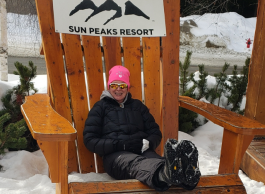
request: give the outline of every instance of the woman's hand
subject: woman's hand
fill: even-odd
[[[131,140],[123,141],[119,141],[117,144],[117,150],[120,151],[127,151],[132,152],[136,154],[141,154],[141,150],[143,146],[143,140],[137,139],[133,139]]]

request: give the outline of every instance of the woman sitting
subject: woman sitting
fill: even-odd
[[[201,174],[198,167],[198,150],[192,142],[185,140],[179,142],[173,139],[169,139],[164,146],[164,157],[162,157],[154,151],[159,146],[162,136],[158,126],[153,117],[149,112],[148,108],[139,100],[133,98],[129,91],[130,85],[129,79],[130,73],[127,68],[120,66],[115,66],[109,71],[108,90],[103,92],[98,102],[92,108],[85,123],[84,136],[84,143],[88,150],[98,154],[103,157],[104,170],[112,177],[119,180],[126,179],[136,179],[158,191],[165,191],[172,185],[179,185],[187,189],[191,189],[195,188],[200,178]]]

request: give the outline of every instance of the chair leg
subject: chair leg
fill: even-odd
[[[59,142],[59,162],[58,160],[59,166],[59,183],[56,183],[56,194],[68,194],[68,142]]]
[[[218,174],[238,173],[241,161],[246,150],[248,146],[251,141],[249,140],[253,137],[252,136],[248,136],[235,133],[230,131],[226,129],[224,129],[222,145],[221,152],[219,170]],[[248,145],[245,144],[249,143],[248,144]]]
[[[59,156],[58,152],[59,148],[58,147],[59,143],[57,142],[56,142],[38,141],[38,144],[44,155],[49,167],[49,175],[52,183],[57,183],[59,182],[58,161],[58,156]]]

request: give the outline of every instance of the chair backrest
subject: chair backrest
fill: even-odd
[[[163,135],[162,146],[167,138],[177,138],[178,130],[178,100],[179,72],[178,68],[179,60],[179,18],[180,0],[164,0],[164,5],[167,35],[166,37],[138,38],[102,37],[102,42],[99,37],[72,35],[55,33],[52,0],[36,0],[36,4],[43,43],[43,50],[45,57],[48,75],[48,92],[51,98],[51,103],[56,111],[67,119],[72,122],[78,133],[77,144],[73,141],[69,146],[69,172],[75,171],[79,171],[79,165],[82,173],[95,172],[94,154],[88,151],[83,144],[83,134],[84,123],[87,117],[89,110],[98,100],[104,88],[104,70],[106,73],[106,81],[108,78],[108,73],[111,67],[115,65],[123,65],[129,69],[131,74],[130,79],[131,86],[130,91],[132,94],[133,98],[141,99],[147,106],[159,125]],[[103,172],[102,161],[97,157],[98,172]],[[141,78],[141,66],[143,69],[143,81]],[[162,154],[160,147],[157,151]]]

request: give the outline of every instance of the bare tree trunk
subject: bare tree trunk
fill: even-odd
[[[4,0],[0,0],[0,80],[3,81],[8,81],[8,69],[7,58],[8,54],[7,35],[7,16],[6,5],[6,1]]]

